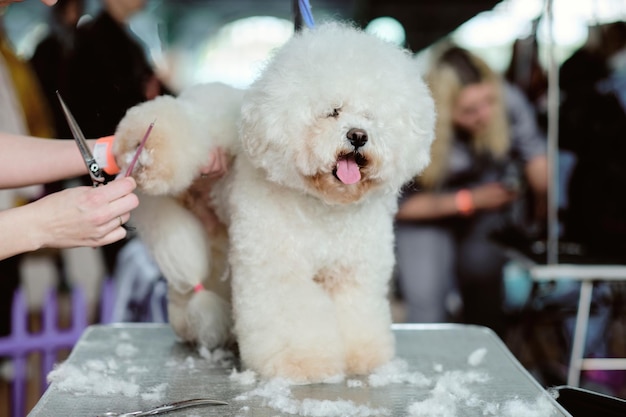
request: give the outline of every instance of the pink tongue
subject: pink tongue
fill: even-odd
[[[343,183],[348,185],[353,184],[357,182],[361,179],[361,175],[358,166],[352,157],[348,159],[339,159],[337,166],[337,176]]]

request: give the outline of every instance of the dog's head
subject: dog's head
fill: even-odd
[[[241,130],[244,149],[254,165],[264,170],[269,180],[306,192],[332,204],[345,204],[359,201],[375,190],[395,193],[406,182],[423,170],[429,161],[430,147],[433,138],[434,108],[430,94],[422,79],[417,62],[408,52],[346,24],[328,23],[298,34],[279,50],[246,94],[243,105]]]

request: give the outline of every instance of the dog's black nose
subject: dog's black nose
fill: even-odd
[[[365,130],[357,128],[351,128],[347,133],[347,137],[351,144],[357,149],[365,145],[368,140],[367,132]]]

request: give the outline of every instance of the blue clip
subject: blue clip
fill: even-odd
[[[304,21],[308,28],[312,28],[316,25],[315,24],[311,11],[311,7],[310,4],[308,0],[298,0],[298,2],[300,13]]]

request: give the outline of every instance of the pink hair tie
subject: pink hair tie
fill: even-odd
[[[195,285],[193,289],[194,289],[194,292],[199,292],[204,290],[203,284],[202,283],[198,283],[200,284]]]

